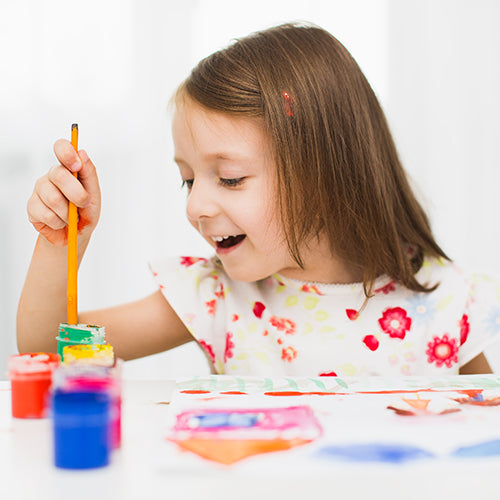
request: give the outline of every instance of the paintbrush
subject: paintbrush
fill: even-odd
[[[56,338],[58,342],[58,353],[63,361],[63,350],[65,346],[85,344],[105,344],[104,334],[104,327],[99,327],[94,325],[78,324],[77,278],[78,270],[78,249],[77,245],[78,223],[78,213],[76,205],[69,201],[68,228],[67,276],[67,323],[61,323],[59,326],[59,334]],[[71,129],[71,144],[78,154],[78,124],[72,124]],[[73,175],[78,179],[78,173],[74,171]]]
[[[77,234],[78,214],[76,205],[69,201],[68,226],[67,283],[67,324],[78,324],[77,281],[78,265]],[[71,129],[71,144],[78,154],[78,124],[72,124]],[[79,173],[75,172],[72,174],[77,178]]]

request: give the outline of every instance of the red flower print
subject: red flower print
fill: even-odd
[[[215,353],[214,355],[213,347],[209,344],[202,340],[200,340],[199,343],[208,355],[213,363],[215,363]]]
[[[430,363],[435,363],[437,367],[441,367],[444,363],[449,369],[453,363],[458,363],[458,352],[457,339],[453,338],[449,339],[448,334],[444,334],[442,338],[435,336],[433,340],[428,343],[426,352],[428,361]]]
[[[330,372],[324,372],[319,374],[319,376],[323,377],[324,376],[330,376],[337,377],[337,376],[336,372],[332,371]]]
[[[197,262],[202,261],[206,262],[207,260],[206,258],[196,257],[185,256],[181,256],[180,259],[180,263],[182,266],[189,267]]]
[[[283,344],[284,340],[282,338],[278,338],[277,341],[278,344],[281,345]]]
[[[378,321],[381,328],[386,333],[392,338],[398,338],[403,339],[408,331],[410,330],[412,321],[410,317],[408,317],[406,311],[399,307],[394,308],[389,308],[384,311],[382,317]]]
[[[379,342],[377,338],[373,335],[368,335],[364,337],[363,342],[371,351],[373,351],[377,350],[379,346]]]
[[[315,286],[313,285],[309,285],[305,284],[299,289],[304,292],[314,293],[318,295],[323,295],[319,289]]]
[[[233,350],[235,346],[232,340],[233,334],[227,331],[226,336],[226,343],[224,355],[224,362],[227,362],[228,359],[233,357]]]
[[[214,315],[216,310],[216,299],[212,299],[212,300],[205,302],[205,306],[207,307],[207,311],[209,315]]]
[[[233,322],[235,322],[239,320],[239,315],[237,314],[233,314],[232,319]]]
[[[346,309],[345,311],[347,316],[349,319],[349,320],[353,321],[357,319],[358,319],[359,315],[358,311],[354,309]]]
[[[386,295],[393,291],[395,291],[395,283],[394,281],[390,281],[389,283],[379,288],[374,290],[374,293],[382,293]]]
[[[253,311],[254,315],[258,318],[262,318],[262,315],[266,307],[263,303],[256,301],[253,306]]]
[[[268,321],[279,331],[283,331],[287,334],[294,334],[296,330],[296,325],[294,321],[290,319],[286,318],[282,318],[273,316]]]
[[[297,352],[293,347],[289,346],[290,347],[283,348],[282,351],[281,360],[286,361],[290,362],[297,357]]]
[[[460,345],[463,345],[466,341],[467,340],[470,328],[470,325],[468,319],[468,317],[465,313],[459,321],[460,333]]]
[[[214,293],[217,298],[220,298],[224,299],[225,297],[225,292],[224,288],[223,283],[220,283],[219,288],[219,290],[215,292]]]

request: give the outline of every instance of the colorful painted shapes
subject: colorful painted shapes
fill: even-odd
[[[176,443],[182,448],[195,453],[204,458],[228,465],[250,456],[258,454],[285,450],[311,442],[322,434],[322,429],[309,406],[296,406],[283,408],[235,409],[206,409],[185,411],[177,415],[176,423],[168,439]]]
[[[401,463],[417,459],[432,458],[435,456],[428,451],[417,447],[401,444],[368,443],[366,444],[353,444],[342,446],[328,446],[321,448],[318,452],[318,456],[322,458],[332,458],[357,462],[376,462]]]
[[[493,440],[462,447],[459,448],[452,453],[452,456],[462,458],[487,457],[496,456],[500,455],[500,439],[496,439],[498,440]]]
[[[180,447],[186,450],[193,452],[202,457],[225,465],[230,465],[249,456],[265,453],[287,450],[297,446],[309,443],[312,440],[292,439],[294,440],[280,439],[226,439],[222,440],[201,438],[202,439],[192,438],[176,442]]]

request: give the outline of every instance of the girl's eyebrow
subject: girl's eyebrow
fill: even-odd
[[[233,161],[240,162],[246,162],[251,160],[250,156],[242,155],[237,153],[219,152],[213,152],[215,153],[210,153],[204,156],[208,160]],[[175,156],[174,161],[175,163],[180,164],[188,165],[186,161],[179,157]]]

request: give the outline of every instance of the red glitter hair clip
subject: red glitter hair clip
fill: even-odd
[[[289,116],[293,117],[292,106],[292,99],[288,92],[284,91],[282,93],[284,103],[284,107],[285,113]]]

